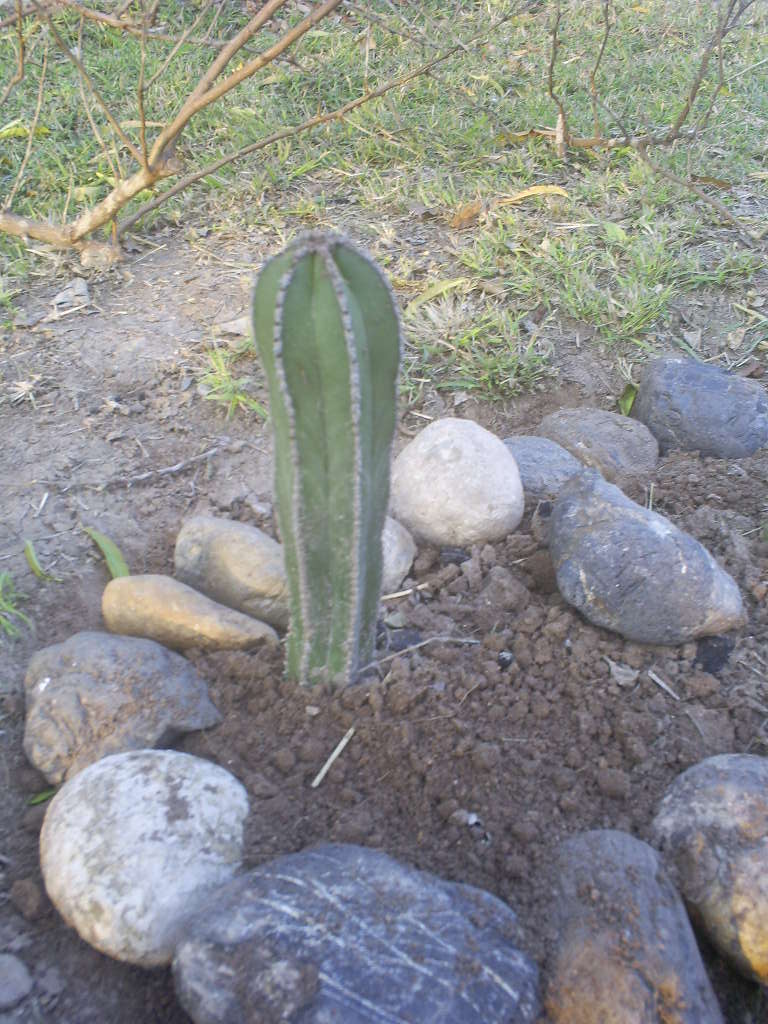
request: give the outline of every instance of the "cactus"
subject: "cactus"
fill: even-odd
[[[382,574],[382,532],[388,503],[391,449],[396,419],[396,391],[400,357],[400,326],[394,298],[387,281],[371,260],[342,237],[311,232],[264,265],[253,292],[253,331],[268,381],[275,452],[275,502],[289,587],[291,624],[287,642],[286,675],[305,685],[322,683],[337,687],[351,683],[372,657]]]

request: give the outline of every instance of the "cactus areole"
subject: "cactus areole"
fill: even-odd
[[[387,282],[372,260],[341,236],[314,233],[304,236],[265,265],[257,281],[253,299],[253,331],[268,381],[275,452],[274,496],[290,592],[291,624],[287,641],[286,674],[304,685],[346,686],[372,658],[382,575],[382,534],[389,494],[391,449],[396,420],[396,394],[400,357],[400,328],[395,299]]]

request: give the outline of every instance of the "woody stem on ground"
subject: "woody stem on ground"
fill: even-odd
[[[105,198],[74,221],[57,225],[12,214],[6,209],[0,213],[0,230],[15,236],[35,238],[60,248],[69,248],[98,228],[110,222],[128,202],[145,189],[150,188],[162,179],[177,174],[181,167],[174,154],[176,144],[183,130],[194,116],[273,61],[336,8],[342,0],[328,0],[316,7],[268,48],[224,78],[220,78],[233,58],[288,0],[269,0],[238,34],[226,43],[170,122],[166,124],[145,155],[146,139],[138,149],[126,134],[92,82],[80,58],[70,50],[56,28],[50,15],[37,0],[31,0],[39,17],[46,22],[58,46],[76,67],[81,81],[99,105],[112,128],[139,166],[139,170],[127,178],[120,180]],[[158,5],[154,2],[145,21],[151,20]],[[141,101],[140,106],[140,124],[146,127]]]

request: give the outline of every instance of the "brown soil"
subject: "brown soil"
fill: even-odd
[[[548,866],[554,844],[580,830],[612,826],[645,838],[659,797],[679,772],[707,755],[732,751],[765,754],[768,747],[768,545],[761,539],[768,481],[768,453],[734,464],[677,453],[663,460],[653,481],[638,495],[706,544],[740,583],[749,610],[749,625],[736,636],[670,648],[637,645],[586,624],[557,594],[548,553],[531,514],[506,542],[467,552],[421,549],[405,596],[387,601],[378,670],[361,684],[335,695],[300,690],[283,681],[279,656],[195,655],[224,721],[220,728],[186,738],[180,749],[219,761],[248,787],[253,805],[247,835],[246,866],[325,840],[370,844],[446,878],[482,886],[504,899],[520,914],[533,954],[545,968],[550,931]],[[62,278],[33,290],[23,305],[26,326],[8,333],[0,350],[2,381],[32,381],[35,400],[0,404],[2,502],[0,569],[12,572],[33,625],[1,650],[0,698],[0,951],[17,952],[36,977],[35,991],[19,1010],[0,1020],[180,1024],[187,1019],[175,1001],[168,971],[148,972],[111,961],[79,941],[43,897],[36,844],[44,808],[28,803],[47,783],[24,760],[22,679],[30,654],[81,629],[100,628],[100,600],[107,572],[81,527],[93,524],[119,543],[133,571],[172,571],[173,539],[185,515],[209,511],[271,529],[267,434],[257,419],[223,419],[220,409],[198,396],[193,380],[214,324],[243,312],[251,266],[235,244],[206,253],[171,238],[161,247],[90,283],[93,306],[86,312],[38,323]],[[544,414],[567,404],[609,407],[621,384],[599,353],[576,350],[563,328],[554,340],[562,374],[541,393],[503,406],[465,402],[456,413],[477,419],[499,433],[532,432]],[[736,978],[710,950],[704,952],[728,1024],[765,1024],[768,1004],[757,988]],[[526,608],[504,613],[482,593],[493,564],[508,567],[529,592]],[[45,584],[30,574],[21,550],[29,538],[44,566],[66,582]],[[353,738],[318,787],[310,783],[342,736],[353,727]],[[447,411],[442,397],[431,394],[420,411]],[[405,413],[403,439],[426,421]],[[622,667],[639,672],[628,685]]]

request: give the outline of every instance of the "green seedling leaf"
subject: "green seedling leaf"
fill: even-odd
[[[36,577],[45,581],[55,582],[60,583],[64,581],[61,578],[54,576],[43,569],[37,557],[33,544],[31,540],[27,540],[24,545],[24,554],[30,569]]]
[[[631,383],[627,384],[618,400],[618,406],[621,413],[626,416],[630,415],[637,393],[637,386]]]
[[[52,798],[56,794],[57,790],[55,786],[50,788],[45,789],[30,797],[27,802],[29,806],[35,806],[46,802]]]
[[[112,577],[116,578],[130,575],[130,571],[120,550],[111,539],[92,527],[87,527],[83,529],[99,548],[103,555]]]

